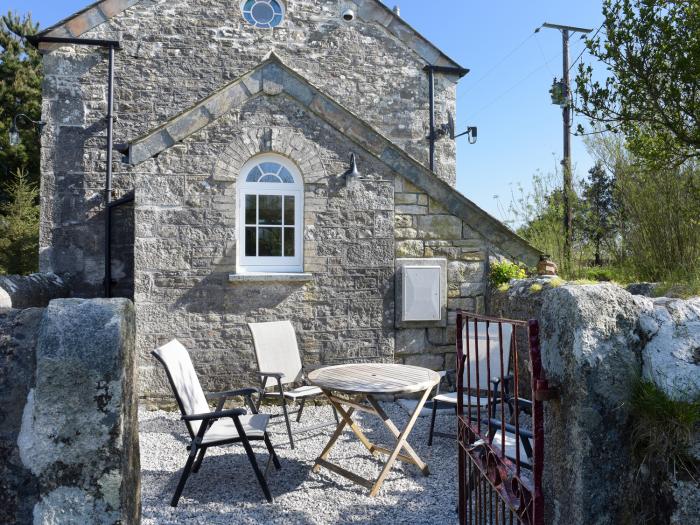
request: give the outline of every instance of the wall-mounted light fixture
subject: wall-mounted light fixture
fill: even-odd
[[[348,186],[353,182],[361,179],[359,169],[358,171],[357,161],[355,153],[351,153],[350,161],[350,165],[349,169],[345,173],[345,185]]]
[[[14,116],[11,127],[9,131],[9,144],[14,147],[18,146],[21,142],[21,137],[19,132],[18,123],[19,120],[22,119],[36,127],[36,128],[40,135],[46,123],[43,121],[35,121],[25,114],[20,113]]]
[[[467,128],[467,131],[464,132],[460,134],[454,136],[455,139],[462,136],[466,135],[468,137],[468,141],[470,144],[474,144],[477,142],[478,134],[478,128],[474,126],[472,126]]]
[[[350,168],[346,171],[345,176],[345,183],[347,187],[354,182],[363,181],[361,182],[382,183],[392,183],[393,185],[393,180],[384,179],[364,176],[359,172],[357,161],[357,157],[355,153],[351,153],[350,164]]]

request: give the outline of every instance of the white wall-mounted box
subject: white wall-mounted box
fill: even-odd
[[[395,327],[399,329],[405,328],[440,327],[446,327],[448,314],[447,313],[447,269],[448,263],[445,258],[396,258],[395,289]],[[431,315],[432,319],[420,320],[405,319],[405,307],[406,302],[405,295],[405,280],[404,271],[406,267],[417,267],[421,268],[428,267],[439,267],[439,296],[433,294],[432,299],[439,298],[440,311],[439,315]],[[411,318],[417,316],[408,312]],[[437,287],[432,286],[433,293]]]
[[[403,270],[402,288],[403,286],[402,321],[440,321],[442,317],[442,266],[418,266],[404,265]]]

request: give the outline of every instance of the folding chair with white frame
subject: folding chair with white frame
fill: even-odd
[[[296,422],[300,422],[302,413],[307,399],[323,395],[321,389],[314,386],[305,385],[306,377],[302,364],[295,331],[291,321],[276,321],[274,322],[248,323],[253,339],[262,387],[258,407],[262,402],[263,398],[269,396],[279,397],[279,402],[282,407],[283,414],[274,414],[269,417],[284,417],[291,449],[294,449],[294,443],[293,434],[303,433],[325,427],[333,423],[322,424],[308,427],[292,432],[289,415],[297,414]],[[290,413],[287,407],[287,399],[294,401],[299,401],[299,409]],[[333,412],[337,425],[338,417],[334,407]],[[267,387],[272,387],[277,389],[268,392]],[[302,386],[292,387],[296,383],[302,383]]]
[[[464,369],[465,385],[467,374],[471,374],[473,384],[474,378],[478,377],[478,390],[472,392],[468,395],[463,395],[463,402],[465,406],[471,405],[474,409],[478,405],[482,408],[492,410],[488,417],[495,417],[497,403],[507,402],[509,398],[509,384],[512,377],[509,373],[511,353],[513,340],[513,325],[506,323],[492,323],[480,321],[470,327],[477,333],[475,352],[470,354],[469,366]],[[428,446],[432,446],[433,436],[450,437],[454,438],[454,435],[440,432],[434,430],[437,411],[439,407],[451,407],[457,410],[457,392],[440,394],[438,390],[432,401],[432,410]],[[502,399],[498,388],[503,379],[504,400]],[[470,344],[475,344],[473,332],[470,336]],[[466,341],[467,336],[465,327],[462,338]],[[448,371],[446,377],[448,378],[456,371]],[[477,370],[477,360],[478,355],[478,373]]]

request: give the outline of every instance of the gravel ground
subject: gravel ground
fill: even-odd
[[[195,523],[200,524],[351,524],[450,524],[456,522],[457,458],[455,441],[437,436],[432,447],[426,445],[430,419],[420,417],[408,441],[430,468],[431,475],[425,478],[415,466],[397,461],[378,496],[370,499],[366,489],[324,469],[317,474],[311,471],[315,459],[324,447],[334,428],[331,409],[326,407],[306,407],[301,423],[292,423],[296,429],[326,421],[333,422],[332,426],[295,436],[295,451],[289,448],[282,418],[276,418],[270,428],[272,441],[282,464],[282,470],[270,469],[268,482],[275,501],[268,505],[257,483],[242,446],[234,445],[210,449],[199,473],[191,475],[176,510],[168,506],[187,456],[186,445],[190,440],[178,413],[139,410],[141,449],[143,524]],[[346,430],[331,453],[330,459],[364,477],[371,479],[378,477],[382,464],[370,456],[350,431]],[[394,440],[377,417],[361,413],[356,417],[370,441],[393,448]],[[397,404],[387,403],[382,406],[401,429],[408,418],[408,413]],[[454,431],[453,415],[439,415],[435,427],[445,431]],[[268,457],[263,444],[252,444],[263,468]]]

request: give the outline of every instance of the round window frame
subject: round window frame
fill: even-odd
[[[270,0],[266,3],[276,2],[279,6],[281,10],[281,18],[280,22],[276,25],[271,25],[271,23],[267,23],[267,25],[258,25],[261,23],[257,21],[254,23],[247,19],[246,17],[244,8],[248,0],[241,0],[240,5],[240,12],[244,22],[248,25],[256,29],[274,29],[280,27],[284,22],[286,18],[286,7],[285,3],[281,0]],[[254,21],[255,19],[252,14],[252,8],[249,14]],[[255,0],[256,3],[265,0]]]

